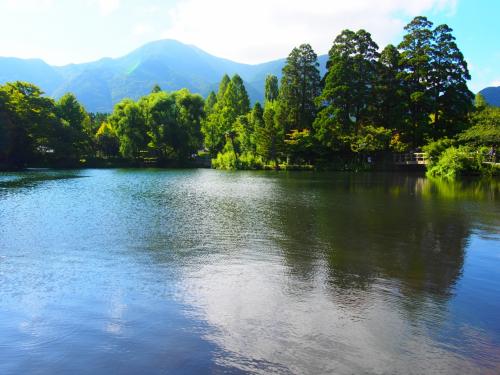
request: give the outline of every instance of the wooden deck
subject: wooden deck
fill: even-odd
[[[418,152],[420,153],[415,153],[395,154],[394,157],[394,163],[397,165],[424,165],[428,164],[428,161],[425,153]]]

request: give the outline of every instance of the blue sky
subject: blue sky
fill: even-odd
[[[425,15],[435,23],[446,23],[453,28],[457,41],[469,64],[472,78],[470,86],[473,91],[492,85],[500,86],[500,0],[351,0],[345,1],[323,0],[258,0],[248,1],[226,0],[0,0],[0,56],[39,57],[54,65],[91,61],[105,56],[118,57],[149,41],[166,38],[171,38],[195,45],[213,54],[241,62],[258,63],[286,56],[292,47],[308,41],[319,54],[326,53],[336,35],[344,28],[358,29],[364,27],[381,47],[388,43],[396,44],[401,40],[403,26],[416,15]]]

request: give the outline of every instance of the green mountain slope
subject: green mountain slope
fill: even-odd
[[[488,87],[480,91],[479,93],[482,94],[488,104],[495,106],[499,106],[500,108],[500,86],[496,87]]]
[[[60,67],[51,66],[40,60],[28,60],[9,58],[0,58],[0,83],[17,80],[29,81],[38,85],[50,96],[57,98],[68,92],[73,92],[89,111],[110,112],[115,104],[120,100],[127,97],[135,99],[149,92],[154,85],[158,84],[165,90],[171,91],[185,88],[205,96],[212,90],[216,90],[223,74],[238,74],[244,79],[251,101],[262,101],[266,74],[280,75],[285,59],[277,60],[261,64],[252,65],[239,63],[211,55],[194,46],[184,44],[174,40],[160,40],[145,45],[122,57],[114,59],[106,58],[93,62],[81,64],[72,64]],[[319,57],[322,74],[324,74],[327,56]]]

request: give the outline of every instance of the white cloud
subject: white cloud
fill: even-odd
[[[136,24],[132,30],[133,35],[136,36],[141,36],[150,33],[152,30],[151,26],[147,24],[139,23],[140,24]]]
[[[500,79],[496,80],[495,80],[491,82],[488,86],[491,87],[500,87]]]
[[[98,5],[101,15],[105,16],[109,15],[117,10],[120,6],[120,0],[98,0]]]
[[[186,0],[178,3],[170,13],[170,27],[161,35],[166,38],[171,38],[196,45],[211,53],[238,61],[253,63],[260,62],[286,56],[293,47],[305,42],[309,42],[318,53],[326,53],[336,35],[345,28],[356,29],[363,28],[372,33],[372,37],[382,47],[400,33],[409,17],[436,12],[455,12],[456,0],[353,0],[345,1],[323,0],[255,0],[251,2],[230,0]]]

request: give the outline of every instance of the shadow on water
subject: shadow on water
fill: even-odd
[[[380,276],[397,279],[410,290],[420,290],[446,295],[460,275],[464,257],[464,252],[471,230],[470,218],[465,207],[455,205],[450,199],[492,200],[497,196],[499,185],[497,181],[492,183],[476,182],[459,186],[412,176],[408,177],[393,175],[344,175],[332,182],[321,178],[315,181],[290,180],[286,202],[276,204],[274,208],[278,216],[276,230],[282,233],[277,239],[284,251],[284,255],[294,274],[306,280],[313,274],[319,258],[326,261],[330,282],[340,289],[365,288],[375,279]],[[308,194],[304,195],[298,184],[308,189]]]
[[[32,170],[30,171],[14,173],[0,172],[0,194],[2,190],[7,190],[27,188],[34,188],[40,184],[52,181],[73,179],[86,177],[75,172],[69,171],[70,172],[43,170],[36,171]]]
[[[41,363],[48,369],[79,370],[84,361],[94,364],[88,370],[103,373],[118,363],[120,369],[161,371],[185,368],[185,373],[223,372],[278,373],[404,373],[435,373],[478,372],[498,365],[497,320],[490,317],[497,309],[498,281],[483,264],[485,258],[470,249],[494,246],[500,223],[498,207],[500,181],[471,180],[455,183],[430,180],[418,175],[387,174],[227,172],[208,170],[125,170],[85,171],[90,178],[74,184],[41,185],[50,181],[83,177],[76,172],[45,171],[0,175],[0,196],[5,214],[0,217],[0,257],[0,278],[3,282],[0,298],[13,313],[0,316],[0,333],[20,347],[39,339],[24,332],[39,321],[62,335],[78,327],[78,334],[40,346],[39,361],[48,361],[53,353],[62,353],[59,364]],[[29,349],[17,359],[14,346],[6,363],[21,369],[35,357]],[[478,308],[479,323],[465,313],[470,296],[463,291],[463,286],[472,288]],[[470,278],[470,259],[480,263],[482,289],[478,289]],[[1,193],[31,187],[38,192],[20,200]],[[51,336],[51,331],[34,330],[43,340]],[[477,360],[475,346],[485,354]],[[67,326],[60,326],[52,317],[60,318]],[[78,363],[67,359],[74,356],[82,359]],[[33,300],[42,306],[34,310]]]

